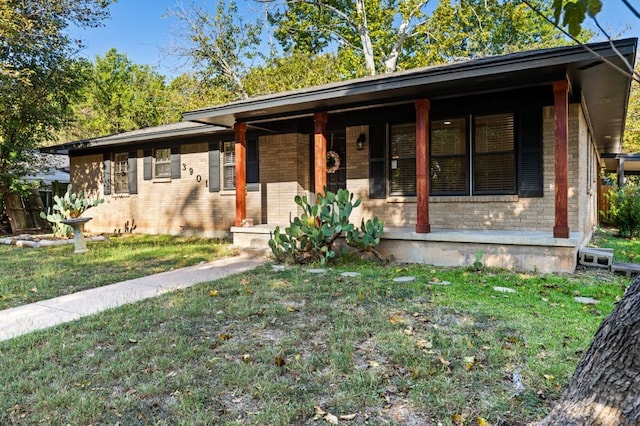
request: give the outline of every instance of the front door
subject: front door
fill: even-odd
[[[341,188],[346,189],[346,134],[345,130],[327,132],[327,190],[334,193]],[[337,156],[337,161],[335,160]]]

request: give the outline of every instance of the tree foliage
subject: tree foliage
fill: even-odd
[[[630,98],[627,113],[622,150],[627,153],[640,153],[640,84],[637,82],[631,84]],[[636,75],[640,75],[640,68],[636,65]]]
[[[2,39],[0,46],[0,103],[0,193],[6,195],[29,167],[29,163],[36,147],[44,141],[50,138],[55,130],[59,129],[70,119],[72,112],[70,105],[77,94],[82,78],[82,66],[73,58],[80,43],[65,34],[65,29],[71,24],[82,26],[95,26],[106,16],[109,0],[78,0],[73,2],[40,0],[27,1],[15,0],[6,0],[0,4],[0,35]]]
[[[95,58],[95,62],[84,64],[85,84],[81,90],[82,98],[74,106],[76,120],[63,137],[79,139],[100,136],[168,123],[179,120],[179,110],[172,109],[170,91],[164,77],[147,65],[138,65],[131,62],[125,54],[119,53],[114,49],[110,49],[104,56]]]
[[[358,57],[360,61],[359,68],[364,68],[367,74],[375,74],[460,59],[514,51],[537,46],[554,46],[564,42],[550,23],[543,20],[531,9],[518,1],[478,0],[440,1],[431,13],[429,0],[412,0],[372,1],[356,0],[352,3],[339,0],[288,0],[280,4],[274,0],[268,15],[270,23],[275,27],[275,36],[281,43],[286,52],[302,52],[319,53],[336,49],[345,58]],[[541,0],[532,0],[539,10],[551,14],[549,4]]]
[[[249,95],[244,87],[243,78],[252,59],[259,55],[257,48],[259,44],[260,27],[259,23],[245,22],[242,17],[234,0],[221,0],[217,3],[214,13],[210,13],[206,8],[191,4],[188,9],[178,3],[169,13],[178,18],[182,24],[182,31],[179,35],[182,39],[182,43],[173,47],[174,53],[192,62],[201,80],[209,81],[214,85],[224,88],[226,93],[230,93],[230,98],[247,98]]]

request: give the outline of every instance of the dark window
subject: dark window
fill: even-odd
[[[543,197],[543,172],[542,129],[542,112],[541,108],[533,108],[520,111],[518,117],[518,195],[522,197]]]
[[[430,193],[434,195],[441,195],[468,194],[468,162],[467,122],[465,118],[449,118],[431,121],[431,155],[430,176],[431,188]]]
[[[369,161],[369,198],[385,198],[386,196],[386,144],[386,125],[373,125],[369,127]]]
[[[114,154],[113,169],[113,184],[115,193],[129,193],[129,156],[127,152],[123,153],[118,153]]]
[[[258,148],[258,144],[256,139],[247,140],[246,161],[246,169],[247,191],[255,191],[259,190],[259,169]]]
[[[514,194],[516,190],[516,177],[514,123],[514,117],[511,113],[481,116],[477,116],[474,121],[474,194]]]
[[[390,166],[390,195],[416,195],[416,169],[415,136],[416,138],[415,124],[390,125],[390,155],[391,159]]]

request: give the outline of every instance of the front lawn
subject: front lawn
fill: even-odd
[[[128,235],[120,237],[111,237],[109,242],[88,242],[89,252],[82,254],[73,254],[73,245],[46,247],[35,249],[1,245],[0,250],[0,310],[100,286],[196,264],[204,261],[208,262],[232,254],[228,244],[206,239],[163,236]]]
[[[623,293],[630,280],[603,272],[558,276],[400,265],[385,267],[375,264],[342,265],[318,275],[297,267],[278,272],[267,265],[252,272],[180,291],[0,343],[0,424],[53,424],[324,425],[337,419],[342,424],[398,424],[402,425],[469,424],[523,424],[543,417],[565,387],[597,327]],[[577,295],[596,298],[601,302],[593,307],[573,301]],[[393,282],[400,276],[415,276],[415,281]],[[516,293],[493,290],[497,286],[513,289]],[[345,271],[358,272],[361,276],[341,276]]]

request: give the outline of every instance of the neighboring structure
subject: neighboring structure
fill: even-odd
[[[376,215],[384,220],[386,230],[380,249],[398,260],[446,265],[472,264],[479,251],[486,265],[524,270],[573,271],[579,248],[588,242],[597,219],[597,189],[602,153],[619,152],[630,88],[630,78],[603,62],[603,58],[616,64],[635,63],[636,39],[615,41],[615,51],[609,43],[590,44],[591,52],[580,46],[517,53],[366,78],[259,97],[186,113],[187,122],[56,146],[51,150],[70,153],[72,183],[106,199],[106,203],[91,210],[90,232],[110,232],[135,228],[136,232],[232,236],[238,246],[264,247],[274,225],[287,225],[291,216],[299,213],[293,197],[346,187],[364,201],[354,214],[355,221]],[[327,151],[338,153],[341,165],[336,172],[327,174]]]

